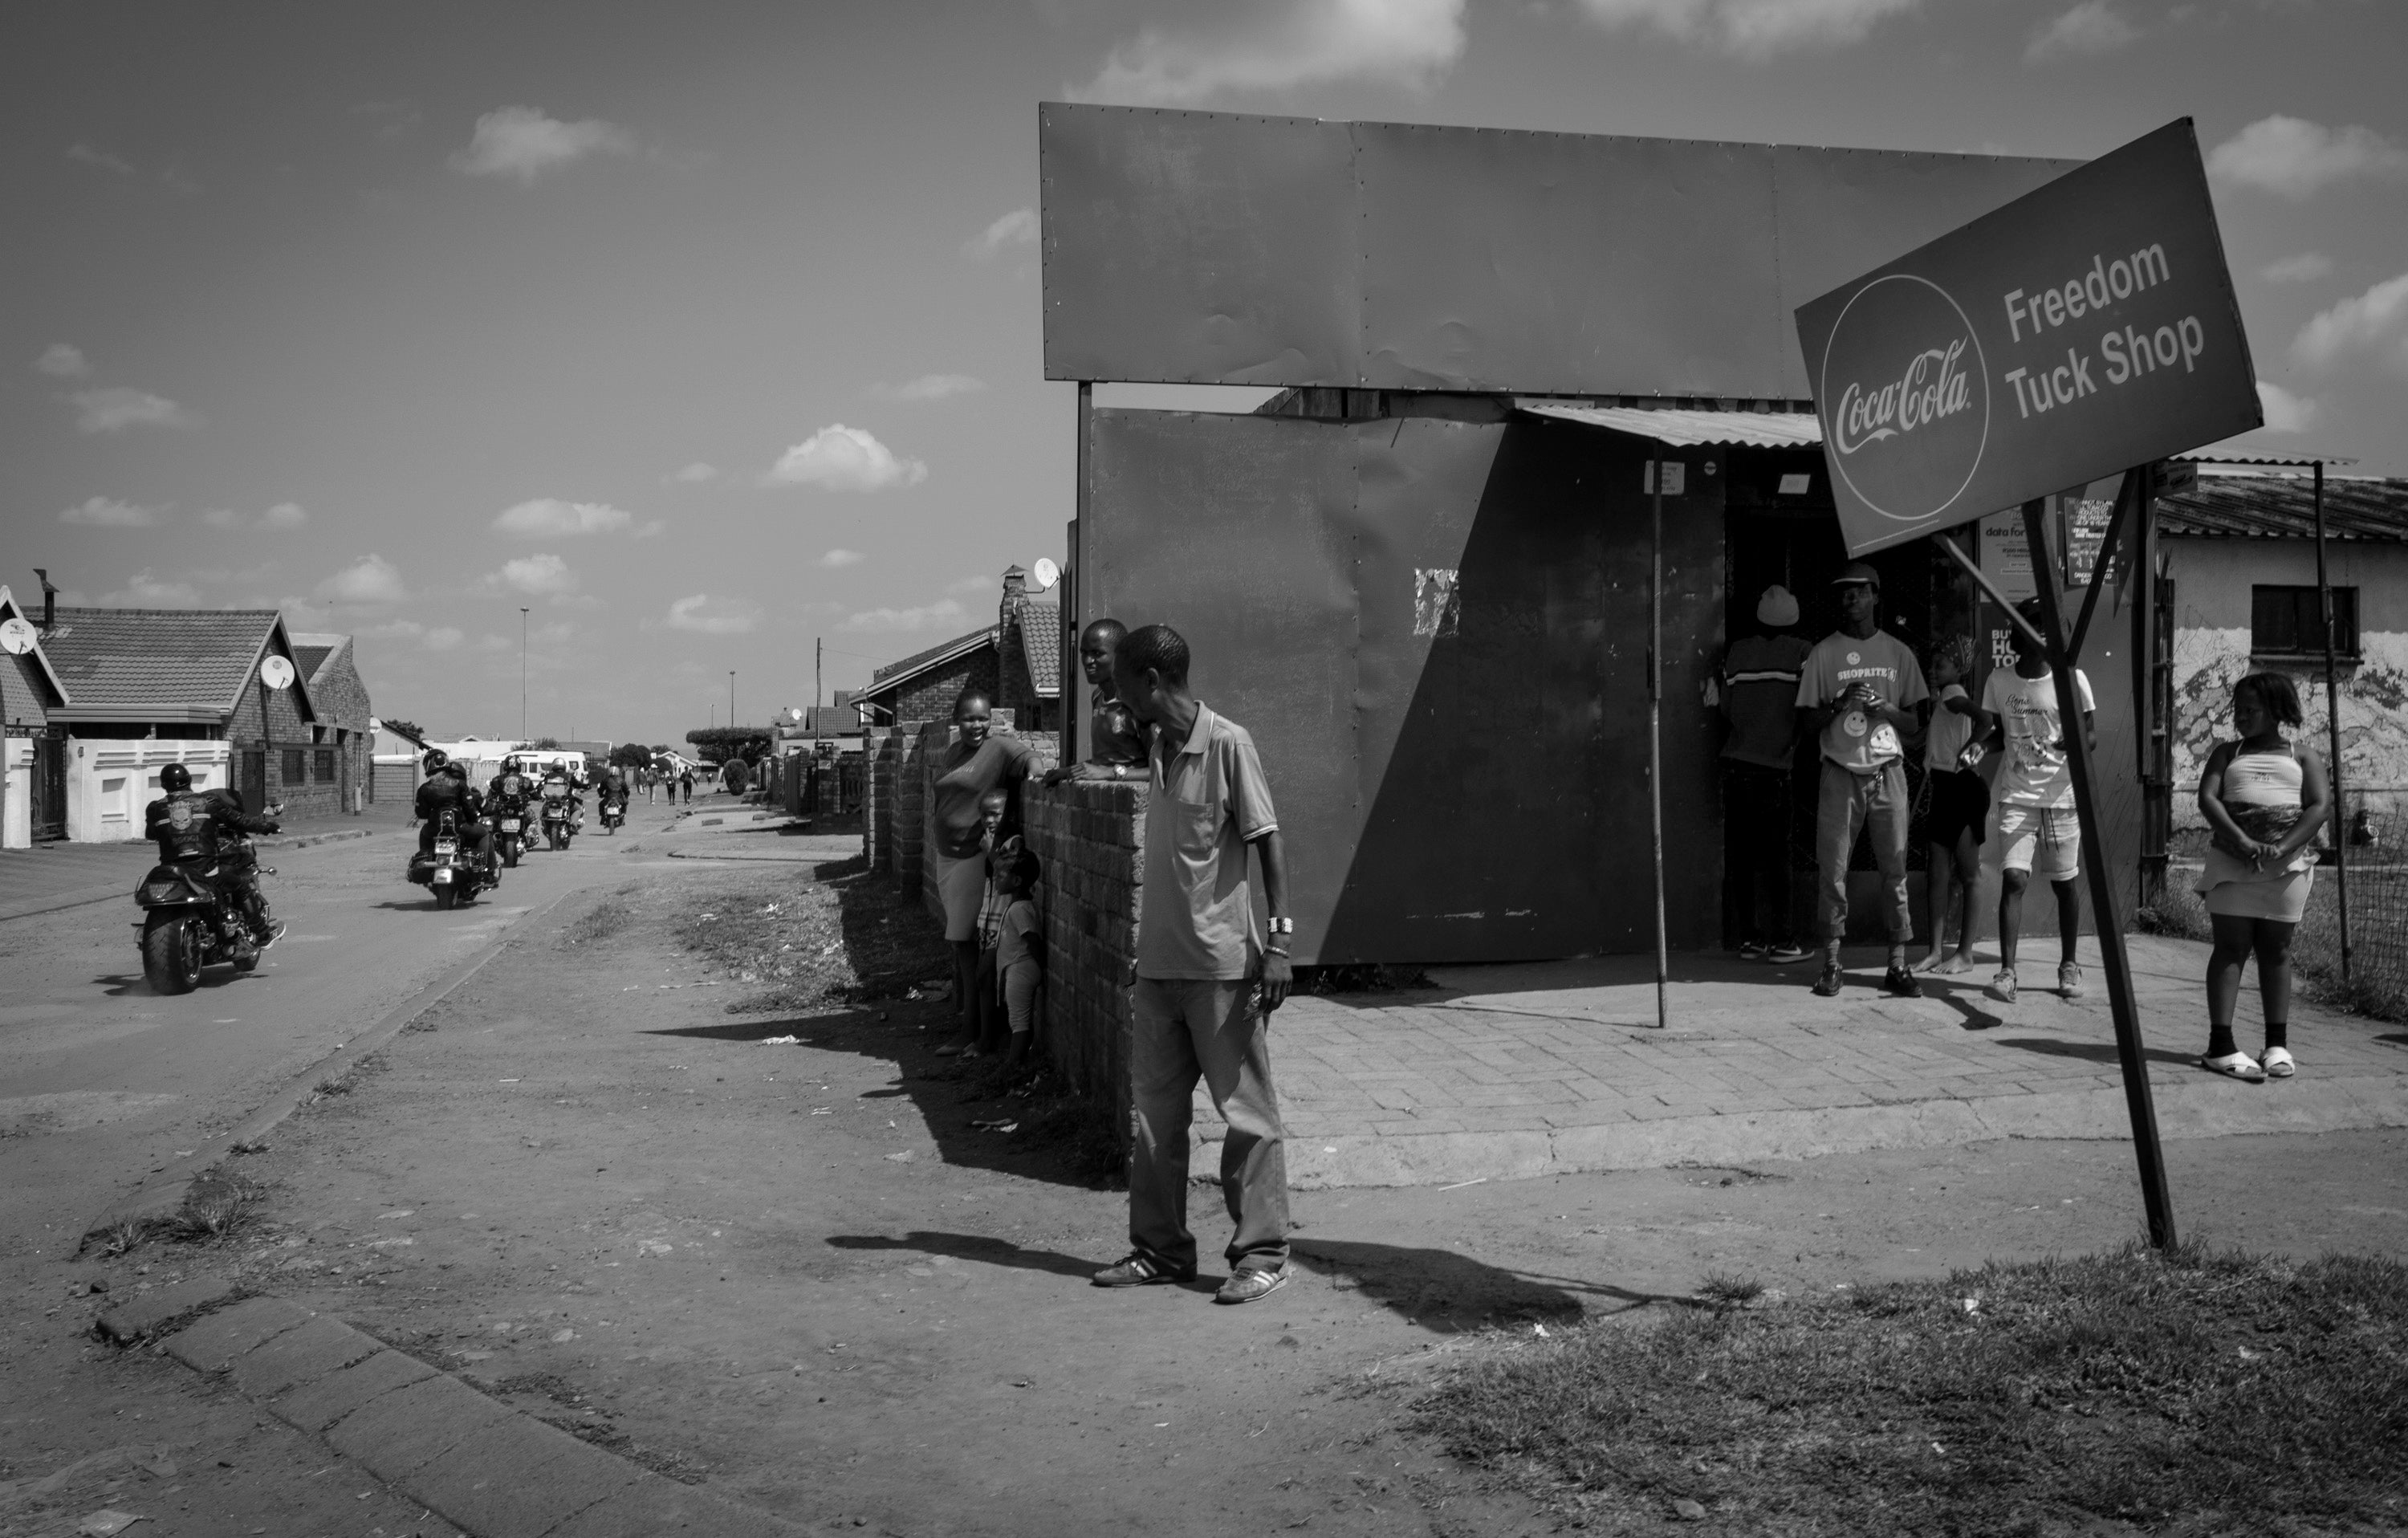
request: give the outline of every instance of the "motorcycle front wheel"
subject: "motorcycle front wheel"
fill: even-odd
[[[520,847],[519,840],[514,836],[503,841],[502,853],[505,869],[514,869],[518,866]]]
[[[439,884],[434,888],[435,905],[438,911],[449,911],[454,908],[457,900],[457,889],[450,884]]]
[[[172,996],[188,993],[195,987],[201,976],[203,945],[198,921],[179,913],[153,913],[148,921],[140,941],[146,980],[156,993]]]

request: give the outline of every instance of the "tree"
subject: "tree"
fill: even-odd
[[[383,727],[415,742],[423,743],[426,739],[424,731],[414,722],[402,719],[386,717],[380,718],[379,724]]]
[[[629,742],[620,744],[612,749],[608,760],[610,764],[625,769],[638,769],[652,763],[652,751],[638,743]]]
[[[695,728],[685,734],[685,741],[696,749],[696,754],[703,761],[714,765],[722,764],[732,755],[739,754],[748,758],[756,757],[768,747],[771,740],[768,729],[758,726]]]
[[[546,736],[536,740],[531,746],[537,751],[562,751],[562,742],[554,737]]]

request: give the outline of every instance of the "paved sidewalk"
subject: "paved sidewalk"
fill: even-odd
[[[1415,1185],[1617,1169],[1798,1157],[1886,1147],[1941,1146],[2008,1137],[2125,1139],[2128,1126],[2102,979],[2090,943],[2084,948],[2089,996],[2071,1004],[2055,997],[2055,941],[2028,956],[2019,1001],[2008,1006],[1986,995],[1996,952],[1971,974],[1927,981],[1924,999],[1893,999],[1878,992],[1879,952],[1852,953],[1848,991],[1829,1001],[1810,995],[1813,962],[1777,968],[1715,954],[1675,957],[1670,1029],[1655,1030],[1653,969],[1645,957],[1433,970],[1435,990],[1296,999],[1275,1017],[1273,1047],[1288,1128],[1291,1179],[1299,1186]],[[2164,1138],[2408,1126],[2408,1028],[2306,1007],[2295,1008],[2290,1041],[2302,1064],[2300,1078],[2254,1086],[2214,1077],[2193,1066],[2204,1044],[2203,944],[2156,937],[2128,937],[2157,1116]],[[1199,1092],[1195,1171],[1217,1171],[1219,1122]],[[2258,1039],[2254,972],[2245,986],[2240,1037],[2253,1050]]]

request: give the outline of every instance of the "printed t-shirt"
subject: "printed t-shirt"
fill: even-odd
[[[1946,709],[1948,700],[1971,698],[1961,684],[1952,683],[1942,687],[1938,694],[1926,736],[1925,766],[1929,770],[1951,772],[1960,769],[1959,758],[1971,737],[1973,717]]]
[[[2006,747],[1994,789],[1995,799],[2000,803],[2061,809],[2073,807],[2073,794],[2053,673],[2027,680],[2008,667],[1992,670],[1985,689],[1983,708],[2000,718]],[[2096,706],[2086,677],[2077,668],[2075,681],[2082,710],[2088,714]]]
[[[1092,762],[1135,766],[1143,762],[1147,755],[1147,738],[1145,726],[1125,704],[1120,702],[1109,687],[1098,685],[1091,690],[1092,719],[1092,744],[1090,758]]]
[[[1722,676],[1730,735],[1720,755],[1726,759],[1780,769],[1790,768],[1796,737],[1798,683],[1811,646],[1801,638],[1784,635],[1755,635],[1734,641],[1726,657]]]
[[[1199,704],[1194,726],[1176,754],[1158,733],[1152,755],[1137,969],[1141,977],[1159,980],[1242,980],[1249,975],[1261,942],[1251,895],[1247,841],[1277,829],[1277,818],[1255,747],[1245,729]]]
[[[1908,711],[1929,697],[1920,666],[1910,648],[1878,629],[1862,640],[1836,632],[1814,644],[1807,658],[1794,700],[1800,709],[1817,708],[1856,682],[1868,683],[1885,707]],[[1904,749],[1892,725],[1853,709],[1837,713],[1821,735],[1822,756],[1858,774],[1870,774],[1902,757]]]
[[[980,855],[982,831],[979,802],[988,791],[1000,787],[1013,790],[1025,780],[1031,749],[1022,740],[992,731],[976,750],[968,750],[957,740],[932,763],[930,818],[932,835],[939,852],[955,860]]]

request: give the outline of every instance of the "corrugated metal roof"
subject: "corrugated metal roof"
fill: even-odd
[[[73,701],[72,709],[139,706],[228,711],[280,618],[275,610],[156,610],[60,607],[42,644]]]
[[[2157,500],[2159,534],[2208,537],[2310,539],[2315,534],[2313,481],[2301,475],[2204,475],[2189,489]],[[2408,479],[2345,478],[2327,476],[2324,488],[2324,514],[2329,539],[2408,542]]]
[[[1583,407],[1526,402],[1519,408],[1528,414],[1617,431],[1679,447],[1728,443],[1751,446],[1819,448],[1823,440],[1818,418],[1810,414],[1662,409]]]

